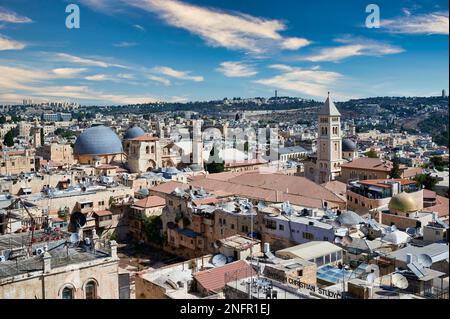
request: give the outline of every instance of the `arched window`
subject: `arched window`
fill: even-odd
[[[74,289],[72,287],[68,286],[67,286],[63,288],[62,293],[62,299],[74,299]]]
[[[86,299],[97,299],[97,283],[92,280],[85,284],[85,293]]]
[[[148,146],[146,146],[146,153],[149,154],[150,152],[150,147]]]
[[[154,154],[155,152],[155,146],[151,146],[151,153]]]

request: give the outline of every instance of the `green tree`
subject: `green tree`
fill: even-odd
[[[434,168],[439,171],[443,171],[446,164],[441,156],[434,156],[430,158],[430,166]]]
[[[372,158],[378,158],[378,156],[376,152],[377,151],[371,150],[369,152],[368,150],[365,154],[367,157]]]
[[[3,124],[7,123],[6,122],[6,117],[2,115],[1,117],[0,115],[0,125]]]
[[[210,157],[208,160],[209,163],[206,164],[206,169],[209,173],[213,174],[214,173],[218,173],[223,172],[225,168],[224,164],[224,160],[220,158],[218,152],[216,152],[216,146],[214,146],[211,151],[210,153]]]
[[[12,128],[5,136],[4,139],[4,144],[9,147],[15,146],[14,145],[14,132]]]
[[[390,172],[390,177],[396,179],[401,177],[401,172],[399,166],[400,161],[398,157],[394,157],[393,162],[393,166]]]
[[[150,216],[148,217],[144,217],[142,221],[144,234],[145,234],[147,241],[158,245],[162,245],[164,240],[163,236],[161,235],[162,223],[160,216]]]
[[[431,174],[418,174],[414,177],[414,181],[415,179],[417,185],[421,188],[424,188],[429,190],[433,190],[435,186],[438,182],[438,179],[435,177],[431,176]]]
[[[44,130],[42,127],[40,130],[40,134],[41,146],[45,145],[44,144],[45,135],[44,134]]]

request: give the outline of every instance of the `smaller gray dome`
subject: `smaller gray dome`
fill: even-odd
[[[336,221],[340,223],[343,226],[352,226],[360,224],[365,222],[363,218],[356,213],[352,211],[343,211],[336,219]]]
[[[149,192],[148,188],[144,187],[140,189],[139,188],[138,192],[140,195],[145,196],[149,196]]]
[[[355,142],[350,139],[343,139],[342,142],[342,151],[348,152],[352,152],[357,150],[357,147]]]
[[[136,126],[129,128],[126,132],[123,139],[130,139],[145,135],[145,134],[144,130],[137,126]]]

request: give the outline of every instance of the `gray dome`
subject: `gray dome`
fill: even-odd
[[[349,152],[351,152],[356,151],[357,147],[354,141],[353,141],[349,139],[343,139],[342,142],[342,151]]]
[[[365,222],[363,218],[354,212],[352,211],[343,211],[336,219],[336,221],[340,223],[343,226],[352,226],[360,224]]]
[[[123,153],[122,144],[119,138],[113,130],[108,127],[102,126],[96,126],[88,129],[83,132],[77,139],[74,146],[74,154],[79,155],[91,155],[114,154]]]
[[[126,132],[123,139],[130,139],[145,135],[145,134],[144,130],[137,126],[136,126],[129,128]]]

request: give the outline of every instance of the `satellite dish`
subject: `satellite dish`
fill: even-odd
[[[212,264],[217,267],[224,266],[227,262],[227,257],[225,255],[221,254],[216,254],[212,259]]]
[[[420,254],[419,256],[418,254],[417,260],[422,266],[426,268],[431,267],[432,263],[433,263],[432,259],[429,255],[425,254]]]
[[[406,232],[409,236],[414,237],[415,237],[416,233],[416,228],[410,227],[406,229]]]
[[[353,238],[351,236],[347,235],[342,238],[342,243],[343,245],[347,245],[353,242]]]
[[[408,281],[403,275],[396,273],[392,275],[392,284],[396,287],[400,289],[405,289],[409,286]]]
[[[339,237],[335,237],[334,242],[336,244],[341,244],[342,243],[342,239]]]
[[[267,207],[263,201],[259,201],[257,206],[259,210],[263,209],[263,208]]]
[[[72,233],[70,237],[69,238],[69,242],[72,244],[77,244],[80,240],[80,238],[78,233]]]

